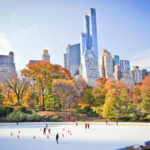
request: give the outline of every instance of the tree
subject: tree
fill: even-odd
[[[133,103],[137,104],[141,103],[142,99],[141,86],[142,85],[136,85],[134,88],[134,92],[133,97],[134,101],[133,99]]]
[[[1,84],[0,87],[0,105],[2,105],[4,100],[4,97],[2,91]]]
[[[22,99],[25,93],[29,86],[30,82],[30,80],[24,77],[15,77],[17,78],[12,78],[7,80],[6,86],[13,92],[14,92],[17,98],[17,104],[20,104],[20,99]]]
[[[150,75],[148,76],[146,76],[142,82],[141,89],[141,93],[144,97],[145,91],[148,90],[146,89],[150,87]]]
[[[116,90],[114,89],[110,89],[106,95],[106,98],[105,103],[103,107],[102,116],[106,118],[112,118],[114,117],[118,119],[118,117],[120,110],[121,102],[120,104],[119,98],[120,97],[116,96]]]
[[[128,110],[127,109],[128,105],[127,105],[129,101],[129,95],[126,89],[122,88],[124,89],[121,89],[120,95],[121,107],[122,111]]]
[[[23,69],[21,72],[22,75],[30,78],[33,80],[33,78],[36,82],[36,87],[38,88],[39,92],[42,96],[43,100],[42,105],[43,108],[41,109],[45,110],[45,100],[46,92],[47,92],[46,90],[48,86],[49,82],[52,78],[62,78],[69,79],[70,77],[70,75],[67,69],[64,68],[59,65],[53,65],[48,62],[44,61],[39,61],[36,63],[30,63],[27,65],[27,69]]]
[[[99,87],[95,87],[94,89],[93,87],[92,95],[94,96],[95,100],[95,105],[99,107],[104,104],[106,95],[106,90],[103,88]]]
[[[69,108],[70,112],[71,110],[71,108],[77,104],[77,93],[76,88],[74,84],[73,80],[58,79],[54,79],[52,83],[52,85],[54,89],[54,91],[59,98],[60,99],[60,103],[62,108],[62,110],[64,110],[68,108]]]
[[[51,108],[56,109],[60,107],[60,103],[59,99],[55,93],[54,92],[54,88],[52,86],[52,81],[53,81],[52,79],[49,83],[48,87],[47,87],[46,102],[46,107],[50,109]]]
[[[85,96],[82,100],[83,103],[87,104],[91,107],[95,106],[95,99],[93,95],[92,94],[93,89],[91,87],[89,90],[88,88],[85,92]]]
[[[76,77],[74,80],[75,85],[77,90],[78,96],[80,98],[82,98],[85,94],[85,90],[87,89],[88,85],[86,81],[81,77]]]
[[[150,114],[150,87],[146,89],[145,90],[145,91],[143,99],[141,103],[141,108],[144,113],[149,114]]]

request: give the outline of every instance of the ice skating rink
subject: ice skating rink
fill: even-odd
[[[46,123],[45,122],[41,123],[37,122],[38,123],[20,123],[17,125],[14,123],[0,123],[0,150],[115,150],[124,147],[132,145],[138,146],[144,144],[144,142],[150,140],[150,123],[119,123],[118,127],[116,124],[117,123],[109,122],[107,126],[104,122],[94,123],[90,123],[90,129],[85,129],[84,123],[78,123],[78,126],[76,126],[76,123],[59,122],[57,123],[47,122],[48,126],[51,130],[51,133],[46,132],[46,135],[43,135],[43,129]],[[59,132],[59,144],[56,143],[55,135]]]

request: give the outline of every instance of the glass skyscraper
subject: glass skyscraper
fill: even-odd
[[[79,70],[81,62],[80,61],[80,44],[76,44],[72,45],[68,44],[66,49],[66,53],[64,55],[64,67],[68,69],[73,77],[76,77],[74,76],[79,75]]]
[[[120,60],[120,65],[122,70],[130,70],[130,62],[127,60]]]
[[[114,55],[113,60],[113,66],[120,66],[120,60],[118,55]]]
[[[92,8],[91,7],[89,15],[85,15],[84,22],[84,26],[85,24],[84,29],[85,33],[82,33],[81,36],[81,55],[83,55],[86,49],[90,49],[93,50],[93,51],[96,56],[96,57],[98,61],[98,53],[97,38],[97,33],[96,18],[96,10]]]

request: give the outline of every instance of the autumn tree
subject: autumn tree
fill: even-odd
[[[77,93],[75,85],[73,81],[73,80],[58,79],[54,79],[52,84],[54,89],[54,91],[59,98],[60,99],[60,103],[62,108],[62,110],[64,110],[68,108],[69,108],[70,111],[71,109],[71,108],[77,104]]]
[[[133,99],[133,103],[138,104],[142,101],[142,94],[141,89],[141,85],[136,85],[134,88]]]
[[[15,92],[15,94],[17,98],[17,104],[20,104],[20,101],[23,97],[25,93],[29,86],[30,82],[28,78],[24,77],[16,77],[14,78],[8,79],[5,85],[6,85],[8,89],[10,89],[14,94]]]
[[[149,89],[150,85],[150,75],[148,76],[146,76],[142,82],[141,89],[141,93],[144,97],[144,94],[148,87]]]
[[[0,105],[2,105],[4,100],[4,97],[2,91],[1,84],[0,87]]]
[[[88,87],[88,85],[86,81],[81,77],[77,77],[73,79],[75,80],[74,81],[77,91],[79,99],[80,98],[82,98],[84,96],[85,92],[85,91]]]
[[[143,99],[141,103],[141,108],[144,113],[149,114],[150,114],[150,87],[146,89],[145,90],[145,91]]]
[[[53,65],[48,62],[44,61],[39,61],[36,63],[30,63],[27,65],[27,69],[23,69],[21,72],[22,75],[30,78],[31,79],[36,81],[36,87],[38,88],[39,92],[42,96],[43,100],[42,106],[43,108],[41,109],[45,110],[45,100],[46,92],[49,82],[52,78],[61,78],[59,77],[63,78],[68,79],[71,77],[68,70],[64,68],[59,65]]]

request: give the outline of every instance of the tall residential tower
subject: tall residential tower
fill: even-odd
[[[95,79],[96,81],[99,77],[98,60],[98,52],[97,39],[97,35],[96,18],[96,10],[92,8],[91,7],[89,15],[85,15],[84,20],[84,29],[85,33],[82,33],[81,36],[80,40],[81,44],[80,48],[81,52],[81,74],[83,78],[87,81],[88,85],[92,86],[96,86],[96,84]]]

